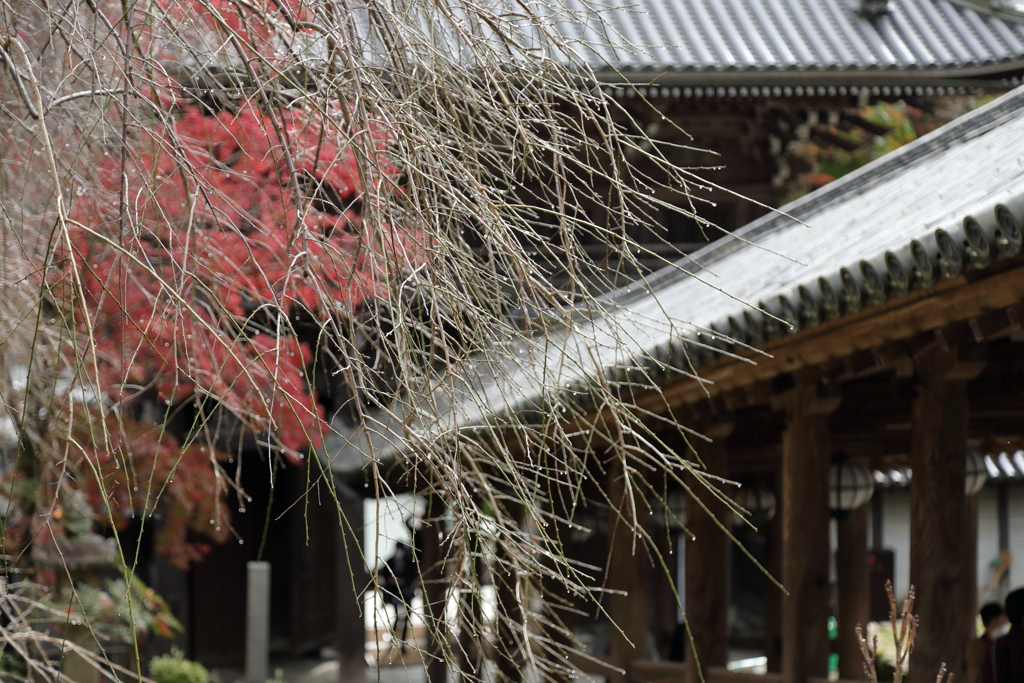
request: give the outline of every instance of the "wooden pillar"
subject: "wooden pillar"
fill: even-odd
[[[769,577],[765,577],[765,649],[767,660],[767,672],[779,674],[782,670],[782,606],[785,595]],[[779,504],[777,506],[775,516],[767,526],[767,561],[766,568],[770,575],[777,580],[782,581],[783,529],[783,512],[781,504],[783,495],[782,476],[781,472],[777,472],[774,478],[773,491]]]
[[[496,633],[494,647],[496,663],[496,682],[501,683],[519,683],[523,680],[524,650],[524,639],[529,636],[523,630],[523,611],[517,594],[518,574],[511,564],[511,556],[506,545],[499,540],[496,546],[496,561],[492,575],[495,591]],[[514,508],[510,505],[509,513],[516,522],[522,524],[523,515],[521,506],[515,503]]]
[[[870,619],[870,581],[867,542],[869,507],[865,505],[852,512],[851,516],[838,522],[838,538],[836,562],[837,574],[837,587],[839,675],[841,679],[858,680],[863,677],[863,661],[856,635],[855,628],[858,624],[865,627]]]
[[[647,659],[649,650],[648,638],[649,626],[649,567],[643,538],[635,538],[632,515],[620,456],[615,454],[607,469],[606,485],[610,503],[609,518],[609,532],[610,536],[607,587],[614,592],[608,595],[608,614],[615,625],[611,629],[609,656],[614,665],[628,671],[632,659]],[[609,683],[627,680],[625,675],[609,674]],[[637,524],[644,521],[638,512]]]
[[[439,497],[430,494],[422,529],[422,550],[419,551],[423,598],[424,618],[427,630],[427,645],[425,653],[425,666],[427,683],[446,683],[447,677],[446,657],[450,652],[447,642],[448,633],[445,618],[445,611],[448,588],[444,570],[444,559],[442,550],[443,516],[443,505]]]
[[[363,500],[358,494],[343,484],[338,484],[336,488],[338,502],[341,512],[335,565],[337,569],[337,592],[339,681],[343,683],[348,681],[363,680],[366,668],[365,649],[366,636],[363,615],[362,599],[369,582],[369,578],[362,554],[364,521]]]
[[[679,533],[660,528],[654,531],[653,538],[656,552],[660,554],[665,566],[655,568],[653,572],[653,625],[654,645],[661,659],[668,659],[671,654],[672,640],[676,630],[678,607],[675,591],[682,590],[685,582],[677,586],[677,578],[679,574],[678,553],[674,551],[678,546]]]
[[[839,397],[820,397],[816,386],[793,389],[780,398],[788,423],[783,433],[783,559],[782,583],[791,595],[783,599],[782,620],[782,670],[784,683],[804,683],[809,676],[826,677],[830,650],[827,623],[830,612],[829,575],[829,528],[828,476],[831,454],[828,417],[838,407]]]
[[[573,636],[577,615],[574,596],[567,592],[561,580],[554,578],[554,572],[564,570],[548,559],[550,573],[541,578],[541,589],[546,601],[544,620],[549,623],[541,626],[541,635],[548,640],[556,659],[562,660],[558,666],[547,672],[546,679],[549,683],[569,683],[577,678],[572,661],[563,658],[573,650]],[[571,529],[565,521],[572,515],[566,496],[569,492],[565,487],[549,487],[550,500],[545,503],[544,512],[543,525],[550,538],[550,552],[552,557],[564,556],[571,561]],[[646,592],[642,595],[630,585],[627,589],[629,595],[626,600],[638,599],[645,600]],[[644,541],[639,541],[637,547],[638,556],[644,552]],[[617,616],[611,615],[618,625],[622,625]]]
[[[956,347],[946,350],[932,349],[915,359],[918,387],[912,404],[911,463],[913,474],[911,482],[910,582],[915,587],[920,625],[911,658],[910,683],[933,681],[941,664],[945,662],[949,671],[961,671],[962,652],[972,633],[973,622],[965,618],[965,591],[974,589],[967,584],[964,567],[969,549],[965,547],[964,527],[967,510],[965,494],[965,459],[968,429],[968,407],[967,380],[977,375],[981,368],[978,363],[961,363]]]
[[[466,562],[469,562],[472,579],[469,583],[471,589],[461,591],[458,599],[459,621],[459,642],[458,655],[460,679],[461,683],[471,683],[482,680],[483,670],[483,653],[478,645],[484,641],[481,590],[486,582],[486,569],[479,537],[474,533],[468,533]]]
[[[723,666],[727,663],[728,645],[729,583],[731,574],[729,564],[729,540],[716,521],[726,525],[730,524],[728,507],[722,503],[693,476],[688,476],[688,484],[695,495],[708,509],[706,513],[695,500],[687,500],[687,527],[694,539],[687,544],[685,564],[686,620],[693,639],[693,648],[687,647],[688,680],[692,683],[700,681],[697,664],[704,673],[711,666]],[[724,443],[733,426],[731,422],[699,427],[697,429],[714,441],[710,443],[694,438],[690,442],[709,474],[724,477],[728,475],[728,459]]]

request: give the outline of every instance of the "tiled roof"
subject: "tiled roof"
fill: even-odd
[[[659,82],[741,81],[754,75],[761,83],[767,75],[875,79],[881,75],[903,81],[925,76],[984,76],[1024,66],[1024,15],[1008,12],[997,13],[960,0],[889,0],[886,13],[868,17],[860,11],[860,0],[602,0],[566,0],[573,19],[558,23],[561,35],[578,41],[578,53],[598,72],[613,78],[616,71],[629,78],[659,74]],[[644,46],[641,50],[622,50],[624,44]]]
[[[464,428],[500,423],[502,415],[558,409],[558,404],[586,412],[595,376],[603,375],[611,382],[641,387],[675,380],[689,360],[698,366],[715,361],[728,344],[713,328],[756,346],[787,332],[775,319],[791,322],[792,332],[930,287],[964,268],[984,268],[1024,249],[1020,227],[1024,221],[1024,86],[930,134],[726,236],[677,264],[604,298],[605,314],[566,333],[509,341],[509,353],[460,370],[469,380],[455,384],[443,382],[427,396],[412,397],[391,416],[374,415],[368,432],[339,423],[325,445],[325,454],[337,471],[350,472],[364,466],[368,440],[377,458],[405,450],[410,439],[423,445]],[[1008,210],[1016,226],[1016,236],[1005,232],[1013,226],[998,221]],[[432,403],[430,410],[416,408],[420,400]],[[761,315],[760,308],[771,311],[776,318]]]

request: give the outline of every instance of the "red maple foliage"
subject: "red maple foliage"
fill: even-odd
[[[10,506],[3,533],[6,547],[22,547],[28,536],[37,544],[50,545],[53,538],[80,537],[91,530],[94,523],[124,531],[136,519],[143,519],[159,511],[162,520],[155,545],[174,565],[184,568],[210,550],[209,541],[222,542],[230,536],[230,515],[224,499],[230,484],[215,459],[225,455],[199,444],[184,446],[161,425],[145,424],[107,411],[105,415],[97,408],[66,410],[63,414],[75,416],[69,429],[54,435],[52,444],[64,458],[48,458],[42,472],[42,490],[34,490],[17,469],[8,471],[0,481],[4,492],[37,499],[46,506],[46,514],[21,515],[19,505]],[[155,521],[144,522],[152,529]]]
[[[397,170],[387,163],[387,133],[371,129],[375,158],[360,172],[355,156],[336,129],[299,110],[280,110],[272,117],[247,104],[236,113],[205,115],[196,109],[187,110],[173,125],[157,129],[124,161],[112,154],[98,168],[99,185],[79,197],[72,214],[73,227],[60,255],[60,274],[53,289],[83,341],[72,352],[85,358],[83,381],[97,395],[124,406],[148,396],[167,406],[211,401],[230,410],[255,431],[272,433],[282,451],[296,460],[307,446],[319,446],[327,426],[308,375],[315,351],[293,334],[292,320],[352,316],[370,299],[387,297],[394,276],[422,262],[426,256],[421,234],[362,219],[361,207],[366,198],[396,186]],[[215,498],[219,491],[211,490],[215,464],[210,455],[199,456],[160,429],[134,433],[132,451],[152,461],[145,467],[178,503],[192,496]],[[182,530],[190,523],[183,517],[163,548],[182,562],[195,557]],[[176,476],[173,485],[163,459],[206,470],[210,476]],[[113,477],[110,489],[123,498],[129,481]],[[124,454],[94,452],[92,458],[119,461]],[[373,183],[375,193],[365,193],[364,183]],[[133,507],[130,494],[121,507]]]
[[[177,566],[184,567],[210,550],[210,546],[188,532],[193,531],[217,542],[225,541],[229,534],[230,516],[221,496],[228,491],[228,483],[214,461],[217,454],[205,446],[193,444],[183,448],[176,438],[165,433],[161,426],[120,419],[109,413],[105,418],[94,419],[89,430],[91,438],[81,440],[85,446],[71,465],[80,472],[88,470],[91,476],[78,477],[79,489],[84,492],[96,518],[120,529],[126,528],[133,518],[153,511],[159,499],[163,519],[156,545]],[[105,422],[105,434],[101,435],[98,426]]]

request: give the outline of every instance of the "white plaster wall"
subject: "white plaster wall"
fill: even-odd
[[[896,594],[901,601],[906,594],[909,586],[910,517],[909,496],[909,490],[887,490],[878,492],[884,496],[883,517],[883,547],[894,551],[894,587]]]
[[[895,553],[895,570],[894,583],[897,596],[901,599],[906,595],[909,585],[910,531],[910,501],[909,490],[886,490],[884,494],[884,519],[883,532],[884,546]],[[985,599],[984,591],[989,585],[993,570],[992,561],[998,558],[998,533],[996,489],[987,485],[979,494],[978,556],[977,569],[979,597]],[[1010,572],[1010,589],[1024,586],[1024,485],[1009,485],[1010,549],[1014,559]]]
[[[1010,548],[1014,561],[1010,571],[1010,585],[1012,589],[1024,586],[1024,486],[1017,485],[1009,487]],[[994,523],[992,533],[996,533]]]
[[[398,542],[409,542],[410,534],[405,522],[406,518],[423,514],[423,501],[414,501],[412,494],[399,494],[392,497],[383,497],[378,500],[370,499],[364,500],[364,552],[367,565],[374,568],[381,566],[384,561],[393,555]]]
[[[977,569],[977,578],[980,591],[984,590],[990,583],[993,570],[991,564],[994,559],[998,562],[998,533],[997,500],[996,489],[992,487],[985,487],[979,494]],[[1024,533],[1024,518],[1020,518],[1015,525],[1013,515],[1011,511],[1010,523],[1012,528],[1016,526]],[[1015,491],[1018,498],[1024,499],[1020,494],[1024,492],[1016,487],[1010,490],[1012,496]],[[979,591],[981,601],[987,601],[987,597]],[[1017,573],[1018,577],[1024,579],[1024,574],[1018,569]],[[1023,560],[1024,556],[1014,553]],[[1011,536],[1011,550],[1013,545]]]

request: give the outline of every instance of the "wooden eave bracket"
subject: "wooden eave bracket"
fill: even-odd
[[[772,406],[774,410],[784,412],[791,418],[810,416],[825,416],[830,415],[838,409],[842,401],[842,395],[838,392],[837,387],[831,387],[826,390],[819,389],[816,385],[797,387],[773,399]]]
[[[986,341],[1011,334],[1020,329],[1024,308],[1024,258],[1019,258],[984,276],[962,277],[861,312],[802,332],[766,347],[772,357],[758,358],[756,365],[734,360],[727,360],[701,369],[702,383],[688,379],[668,385],[644,407],[657,410],[655,403],[696,403],[712,397],[729,397],[730,402],[740,401],[740,407],[753,397],[763,401],[766,395],[780,395],[794,387],[814,382],[824,384],[891,367],[898,367],[904,377],[910,370],[910,361],[929,347],[976,346],[979,333]],[[956,372],[965,379],[974,376],[984,368],[982,360],[965,358],[966,365]]]
[[[931,383],[957,381],[969,381],[978,377],[987,366],[988,344],[978,344],[963,346],[944,347],[935,344],[914,355],[914,365],[917,378],[921,384],[926,385]]]

